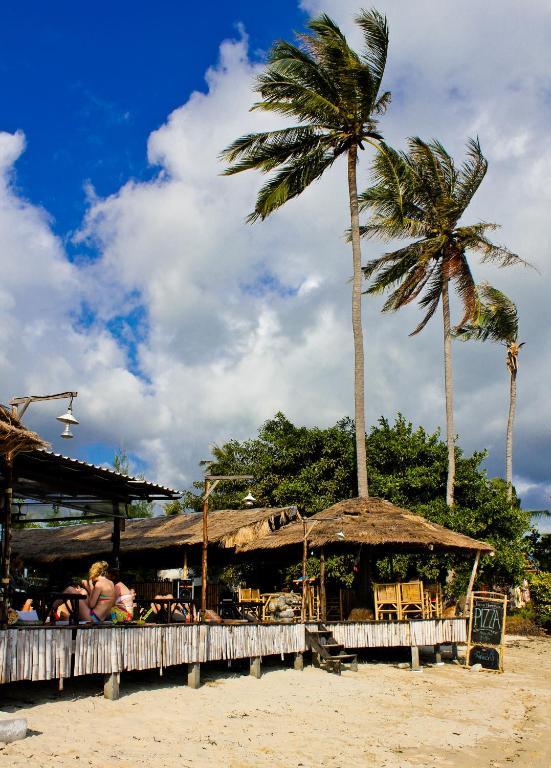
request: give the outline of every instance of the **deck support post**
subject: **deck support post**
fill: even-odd
[[[104,698],[111,700],[118,700],[120,695],[119,688],[120,684],[119,673],[113,672],[105,676],[104,683]]]
[[[196,662],[188,664],[188,687],[194,689],[198,689],[201,684],[201,674],[200,676],[201,663]]]
[[[321,666],[321,658],[320,654],[314,651],[312,651],[312,665],[316,668],[320,668]]]
[[[262,675],[261,664],[261,657],[257,656],[250,658],[250,675],[256,679],[260,679]]]
[[[293,666],[295,670],[300,671],[304,670],[304,660],[303,653],[301,652],[297,652],[294,656]]]
[[[421,668],[419,658],[419,646],[411,646],[411,671],[421,671]]]
[[[452,643],[451,646],[451,656],[452,660],[456,661],[459,657],[458,652],[458,647],[457,643]]]
[[[326,595],[326,580],[325,557],[324,547],[322,547],[320,551],[320,573],[319,596],[319,602],[320,618],[322,622],[325,622],[327,618],[327,611],[326,604],[327,606]]]
[[[435,644],[434,647],[435,661],[435,665],[439,666],[443,665],[441,650],[441,648],[440,644]]]

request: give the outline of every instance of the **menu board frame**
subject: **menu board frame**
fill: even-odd
[[[503,664],[505,627],[506,621],[507,596],[500,593],[476,591],[471,593],[469,604],[469,622],[466,661],[466,666],[471,668],[471,652],[478,649],[480,655],[484,657],[484,651],[488,650],[487,657],[495,659],[496,652],[498,660],[497,666],[485,666],[483,660],[474,661],[482,664],[482,670],[501,673],[504,671]],[[498,610],[492,611],[492,605]]]

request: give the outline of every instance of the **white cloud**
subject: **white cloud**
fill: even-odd
[[[349,318],[351,258],[343,233],[348,224],[345,167],[337,163],[325,178],[264,223],[248,226],[243,220],[252,207],[261,179],[252,175],[222,178],[218,152],[237,136],[275,124],[272,117],[247,111],[254,99],[250,86],[258,67],[249,60],[246,34],[221,44],[220,59],[206,74],[206,91],[193,93],[148,140],[148,160],[160,170],[152,182],[126,182],[116,194],[102,200],[88,187],[89,210],[78,237],[95,241],[102,256],[94,265],[71,265],[50,229],[47,214],[18,198],[9,181],[12,166],[25,145],[23,135],[0,134],[0,168],[7,183],[0,195],[0,232],[13,274],[2,283],[0,374],[22,390],[79,387],[83,439],[122,443],[149,463],[151,475],[180,486],[198,475],[197,461],[207,455],[209,443],[252,434],[260,423],[280,409],[299,422],[327,424],[352,411],[352,343]],[[458,155],[468,135],[478,132],[492,165],[469,216],[503,223],[499,238],[540,267],[541,274],[474,267],[478,278],[493,280],[518,302],[523,336],[528,342],[521,355],[515,465],[531,500],[545,493],[551,409],[548,400],[550,313],[547,295],[550,238],[546,224],[551,198],[551,141],[547,129],[551,108],[548,50],[551,16],[544,2],[465,2],[459,14],[456,3],[421,0],[415,3],[379,2],[390,18],[392,40],[387,80],[395,99],[381,125],[390,141],[403,145],[405,135],[437,136]],[[429,429],[443,423],[441,331],[437,317],[419,337],[407,338],[419,317],[415,307],[393,317],[379,315],[380,302],[365,300],[368,422],[400,410]],[[489,446],[492,472],[502,471],[503,437],[507,399],[507,376],[500,347],[455,345],[456,426],[466,450]],[[105,322],[137,305],[144,307],[148,333],[138,343],[137,360],[142,376],[132,371],[122,344],[107,332]],[[356,1],[328,0],[322,4],[351,34]],[[71,318],[85,300],[96,315],[90,327],[76,327]],[[377,243],[364,247],[364,259],[381,251]],[[367,180],[367,151],[360,167],[360,184]],[[310,0],[303,7],[316,13],[322,6]]]

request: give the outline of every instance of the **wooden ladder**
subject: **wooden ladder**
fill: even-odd
[[[347,653],[343,645],[337,642],[331,631],[321,623],[318,623],[317,629],[305,629],[306,641],[307,648],[312,651],[312,661],[313,665],[324,669],[335,674],[340,675],[343,668],[348,668],[353,671],[357,671],[358,667],[357,654]]]

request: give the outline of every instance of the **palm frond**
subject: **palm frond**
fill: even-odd
[[[488,166],[487,160],[482,153],[478,137],[476,139],[470,138],[467,144],[467,157],[462,165],[456,185],[456,192],[455,197],[462,211],[466,209],[480,185],[486,174]]]
[[[232,164],[224,171],[224,175],[231,175],[251,168],[255,168],[265,171],[292,158],[309,153],[326,141],[326,137],[316,128],[309,126],[298,126],[290,128],[267,132],[246,135],[237,139],[222,152],[220,157]]]
[[[455,331],[456,337],[462,340],[471,340],[490,341],[507,344],[516,341],[518,337],[518,326],[519,322],[517,308],[514,302],[501,291],[487,283],[477,285],[477,312],[472,322]]]
[[[437,310],[441,298],[444,285],[444,279],[442,265],[440,262],[433,272],[429,286],[427,291],[419,303],[424,308],[428,310],[422,320],[414,330],[409,335],[411,336],[416,335],[422,331]]]
[[[478,299],[476,287],[469,264],[464,254],[464,252],[454,257],[454,269],[453,274],[449,275],[455,286],[458,295],[463,306],[463,316],[457,326],[460,327],[473,320],[477,313],[478,305]]]
[[[387,59],[389,39],[389,30],[386,17],[374,9],[368,11],[362,10],[356,17],[355,21],[362,30],[364,35],[365,50],[362,56],[363,63],[367,65],[373,79],[375,92],[379,90],[383,77]]]
[[[261,189],[258,195],[254,211],[246,218],[250,224],[259,219],[264,219],[289,200],[299,195],[308,185],[321,176],[326,169],[334,162],[335,156],[333,152],[328,152],[323,149],[318,149],[306,155],[283,166]]]

